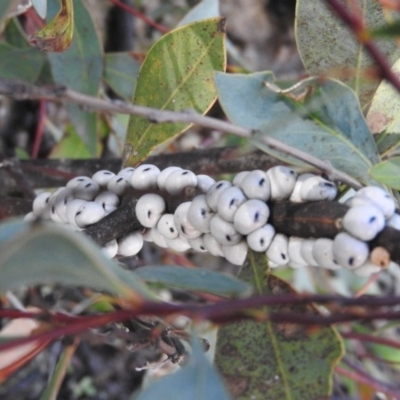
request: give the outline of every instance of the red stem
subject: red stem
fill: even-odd
[[[381,77],[389,82],[400,92],[400,82],[396,75],[392,72],[391,67],[386,57],[379,49],[376,44],[369,39],[368,31],[365,29],[363,21],[358,16],[354,15],[348,11],[345,5],[338,0],[325,0],[329,5],[337,14],[340,18],[350,29],[364,46],[366,50],[375,61],[379,68]]]
[[[39,100],[39,115],[38,122],[36,130],[31,156],[35,160],[38,156],[43,135],[44,126],[44,122],[46,115],[46,104],[45,100]]]
[[[354,339],[359,340],[364,342],[368,342],[375,343],[383,345],[394,348],[400,349],[400,342],[388,339],[377,337],[372,335],[364,334],[353,332],[345,332],[340,334],[342,337],[348,339]]]
[[[157,23],[139,11],[130,6],[125,4],[118,0],[110,0],[110,2],[124,10],[129,13],[142,20],[149,25],[153,27],[159,31],[163,33],[168,33],[169,29],[166,27],[162,25]]]

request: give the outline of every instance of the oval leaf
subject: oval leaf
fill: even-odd
[[[272,150],[262,143],[263,136],[273,137],[291,146],[315,156],[323,160],[330,161],[334,167],[345,172],[364,183],[375,183],[368,174],[370,167],[381,160],[374,141],[363,116],[357,99],[353,91],[338,81],[328,80],[321,82],[317,79],[310,78],[301,82],[292,90],[281,90],[274,84],[272,72],[247,75],[217,73],[215,77],[221,105],[229,119],[237,125],[260,131],[254,138],[254,143],[263,150],[286,161],[299,163],[292,158]]]
[[[171,400],[229,400],[230,398],[219,376],[202,352],[201,346],[197,338],[193,338],[192,342],[193,348],[193,353],[189,364],[176,372],[156,381],[150,386],[137,395],[131,400],[152,400],[156,399]]]
[[[63,53],[48,53],[53,76],[56,83],[64,85],[71,89],[93,96],[97,96],[103,72],[103,61],[102,52],[98,37],[92,20],[82,1],[78,0],[73,0],[74,8],[75,27],[74,36],[71,45],[68,50]],[[92,156],[97,156],[97,131],[96,114],[84,111],[78,106],[70,103],[67,107],[77,132],[88,147]],[[54,15],[57,6],[56,2],[49,2],[49,14]]]
[[[246,296],[251,294],[251,289],[250,285],[235,278],[212,271],[201,269],[192,269],[175,266],[167,266],[147,267],[149,266],[135,269],[135,275],[147,282],[161,284],[170,287],[179,288],[192,291],[198,291],[212,293],[224,296]]]
[[[370,171],[370,175],[379,182],[391,188],[395,189],[400,190],[400,157],[395,157],[388,160],[379,163],[373,166]]]
[[[105,290],[116,295],[135,297],[141,296],[152,297],[142,281],[128,271],[122,269],[113,261],[107,258],[98,247],[82,234],[51,223],[37,223],[33,224],[19,220],[13,220],[0,225],[0,293],[26,285],[49,284],[58,284],[91,287],[100,290]]]
[[[297,44],[302,61],[309,74],[327,76],[339,79],[352,87],[358,95],[363,106],[369,102],[379,84],[379,80],[371,80],[371,77],[367,76],[367,72],[374,64],[354,35],[341,21],[330,8],[325,1],[315,0],[297,0],[295,29]],[[386,21],[380,4],[375,0],[367,0],[357,3],[360,8],[360,13],[364,18],[366,26],[370,29],[384,25]],[[395,38],[375,40],[379,48],[392,64],[400,57],[400,52]],[[345,6],[352,7],[352,2],[340,2]]]
[[[343,354],[343,349],[341,341],[335,329],[330,327],[323,327],[310,331],[304,325],[264,322],[243,321],[225,326],[219,329],[216,357],[216,364],[226,380],[231,393],[235,399],[273,399],[286,400],[301,399],[314,400],[328,398],[332,391],[332,375],[333,369]],[[267,264],[265,256],[259,253],[250,253],[248,258],[250,265],[245,266],[239,276],[244,280],[252,282],[258,294],[276,294],[293,293],[294,289],[285,282],[272,275],[266,274]],[[318,314],[316,307],[304,305],[284,306],[268,307],[267,313],[294,312],[298,314],[309,313]]]
[[[225,69],[226,61],[224,46],[225,28],[225,18],[213,18],[181,27],[163,36],[149,51],[141,68],[133,100],[135,104],[166,110],[182,111],[186,109],[193,109],[202,114],[208,110],[216,99],[216,91],[213,76],[215,71],[221,71]],[[131,116],[129,124],[125,147],[124,162],[125,166],[135,165],[144,158],[158,145],[187,129],[191,124],[179,123],[164,123],[156,124],[141,116]]]

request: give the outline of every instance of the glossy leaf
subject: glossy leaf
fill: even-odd
[[[81,233],[72,231],[51,223],[38,223],[34,224],[19,220],[12,220],[0,225],[0,292],[4,292],[18,288],[25,285],[50,284],[56,284],[91,287],[100,290],[105,290],[113,294],[136,298],[140,296],[151,296],[142,281],[136,277],[130,272],[122,269],[113,261],[104,256],[99,248]]]
[[[133,95],[140,67],[139,63],[131,53],[107,53],[104,58],[105,63],[104,74],[104,80],[117,94],[127,101],[131,100]]]
[[[398,135],[400,134],[400,99],[397,90],[390,84],[385,81],[382,81],[372,99],[372,101],[366,118],[372,132],[377,133],[382,132],[377,141],[381,155],[386,155],[398,147],[400,143],[400,139]],[[400,59],[392,67],[393,72],[397,75],[400,73]]]
[[[33,46],[43,51],[56,52],[65,52],[69,47],[72,40],[74,29],[74,23],[73,0],[61,0],[61,8],[57,15],[29,40],[29,43]]]
[[[186,109],[194,109],[200,113],[204,113],[209,109],[216,99],[216,91],[213,76],[215,71],[221,71],[225,69],[226,61],[224,46],[225,28],[225,20],[221,18],[215,18],[190,24],[172,31],[164,36],[150,49],[140,70],[133,102],[137,104],[164,110],[182,111]],[[134,165],[146,157],[157,146],[186,130],[191,124],[179,123],[165,123],[155,124],[146,118],[131,115],[125,146],[124,165]]]
[[[218,374],[203,354],[199,341],[196,338],[193,342],[193,352],[189,364],[176,372],[156,381],[150,386],[137,395],[132,398],[132,400],[153,400],[157,399],[170,400],[229,400],[230,398]]]
[[[263,322],[244,321],[223,326],[219,331],[215,363],[223,375],[234,399],[258,399],[285,400],[302,399],[313,400],[329,398],[332,391],[332,370],[343,354],[343,347],[336,330],[330,327],[319,327],[312,330],[303,325]],[[267,273],[267,262],[265,256],[259,253],[250,253],[248,259],[250,264],[243,268],[239,277],[252,283],[258,294],[276,294],[293,293],[294,289],[290,285],[276,277]],[[316,307],[304,305],[282,306],[277,305],[267,309],[267,313],[293,312],[299,315],[307,313],[318,314]]]
[[[103,72],[103,61],[101,47],[90,15],[83,4],[81,0],[74,0],[75,31],[73,40],[69,49],[63,53],[48,53],[53,76],[56,83],[65,85],[71,89],[93,96],[97,96]],[[79,135],[88,147],[92,156],[97,156],[97,131],[96,114],[84,111],[78,106],[70,103],[67,107],[72,120]],[[58,11],[56,2],[49,2],[49,19]]]
[[[389,187],[395,189],[400,190],[400,157],[394,157],[387,160],[379,163],[373,166],[370,171],[371,176],[376,180]]]
[[[285,161],[296,162],[293,158],[271,150],[263,144],[262,137],[266,136],[278,139],[285,143],[315,156],[323,160],[330,161],[334,167],[345,172],[364,183],[374,183],[368,174],[370,166],[380,161],[379,155],[374,141],[363,116],[357,99],[353,91],[338,81],[328,80],[321,81],[310,78],[301,82],[292,90],[280,91],[274,83],[272,73],[266,72],[247,75],[216,73],[216,81],[220,103],[226,114],[233,123],[250,129],[259,130],[259,134],[254,136],[253,142],[263,150]]]
[[[219,0],[203,0],[190,10],[178,24],[177,26],[181,26],[205,19],[218,17],[220,16],[219,9]]]
[[[87,147],[71,125],[67,126],[67,127],[63,137],[53,148],[50,154],[49,158],[60,159],[84,159],[91,158],[90,153]]]
[[[300,55],[307,72],[312,75],[321,75],[336,78],[350,85],[357,93],[363,106],[369,102],[380,82],[367,75],[368,71],[374,64],[354,35],[341,21],[331,9],[325,1],[315,0],[297,0],[295,32]],[[365,21],[366,27],[370,29],[384,25],[386,21],[381,5],[375,0],[366,0],[359,3],[360,11]],[[395,38],[385,39],[375,40],[379,48],[391,65],[400,57],[400,52]],[[346,6],[351,7],[351,2],[341,2]]]
[[[167,287],[178,288],[186,290],[206,292],[224,296],[246,296],[251,294],[251,288],[248,284],[230,276],[225,275],[216,272],[203,269],[196,269],[173,266],[163,266],[151,267],[146,267],[135,269],[135,274],[140,278],[147,282],[160,284]]]
[[[14,79],[24,81],[32,84],[36,82],[46,61],[45,55],[37,50],[28,48],[23,49],[11,46],[7,44],[0,44],[0,77],[4,79]]]

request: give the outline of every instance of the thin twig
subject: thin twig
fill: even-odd
[[[233,134],[242,138],[253,139],[254,131],[249,129],[243,128],[225,121],[202,115],[193,110],[187,110],[179,112],[173,111],[155,109],[148,107],[132,104],[120,101],[109,101],[83,94],[64,87],[59,87],[47,89],[42,87],[36,87],[14,82],[8,83],[0,78],[0,94],[12,95],[14,98],[33,99],[45,99],[51,101],[64,101],[71,102],[83,106],[87,109],[106,112],[111,112],[141,116],[155,123],[161,123],[165,122],[174,123],[180,122],[197,124],[204,127],[224,132]],[[347,174],[332,167],[332,165],[293,147],[289,146],[275,138],[263,137],[262,142],[270,148],[292,156],[319,169],[333,179],[340,181],[355,189],[359,189],[363,186],[359,182]]]

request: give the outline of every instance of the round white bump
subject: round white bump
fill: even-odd
[[[36,197],[33,202],[33,212],[35,216],[40,217],[46,219],[50,218],[50,207],[49,200],[51,196],[51,192],[45,192],[41,193],[37,196]]]
[[[324,200],[331,201],[336,197],[337,193],[337,189],[334,183],[330,182],[319,176],[315,176],[305,180],[301,186],[300,191],[300,198],[304,201],[320,201]]]
[[[270,182],[270,186],[271,192],[270,198],[273,200],[279,200],[288,199],[293,191],[296,182],[297,176],[296,172],[292,169],[285,166],[276,166],[269,169],[266,174]]]
[[[182,168],[175,166],[171,166],[166,168],[161,171],[157,178],[157,184],[159,189],[161,190],[165,190],[165,184],[166,180],[171,173],[177,171],[182,170]]]
[[[206,200],[206,195],[200,195],[195,197],[192,201],[188,211],[188,218],[190,223],[198,230],[203,233],[210,233],[210,222],[214,214],[208,204]]]
[[[89,178],[87,178],[87,180],[81,182],[76,185],[72,188],[75,198],[79,198],[87,201],[91,201],[96,197],[99,192],[100,188],[98,184],[93,180]]]
[[[118,244],[117,240],[114,239],[102,247],[102,250],[105,255],[110,258],[114,258],[117,255],[118,251]]]
[[[122,256],[127,257],[133,256],[139,253],[143,246],[144,241],[141,232],[135,231],[123,237],[118,240],[118,254]]]
[[[356,276],[363,277],[368,277],[372,275],[381,271],[382,271],[382,268],[376,265],[369,261],[368,261],[359,267],[352,270],[352,271]]]
[[[288,251],[290,262],[292,262],[292,265],[288,265],[294,268],[298,268],[298,266],[305,266],[308,264],[306,260],[302,257],[301,252],[301,247],[303,239],[298,237],[291,237],[289,238],[288,247]]]
[[[94,201],[100,204],[101,204],[107,215],[112,212],[118,207],[120,203],[120,199],[119,198],[114,192],[108,191],[103,191],[96,197]]]
[[[166,239],[165,238],[166,242],[171,249],[177,252],[184,252],[190,249],[191,247],[187,239],[180,236],[176,237],[178,238],[172,239]]]
[[[395,213],[388,219],[387,224],[388,226],[393,228],[397,230],[400,230],[400,215],[396,213]]]
[[[215,184],[215,180],[209,176],[208,175],[200,174],[201,175],[197,175],[197,183],[196,188],[201,191],[205,193],[210,189],[213,184]]]
[[[65,188],[65,189],[59,192],[54,201],[52,206],[55,208],[55,211],[58,216],[64,223],[68,223],[67,214],[67,207],[70,202],[74,200],[74,195],[71,189],[67,188]]]
[[[271,243],[275,234],[275,230],[273,226],[269,224],[267,224],[257,229],[251,233],[246,237],[247,243],[250,248],[251,249],[257,252],[264,252],[267,250]]]
[[[236,212],[234,216],[234,226],[237,231],[243,235],[247,235],[266,224],[270,214],[269,209],[266,203],[260,200],[255,199],[251,199],[242,204]]]
[[[289,262],[288,247],[288,239],[285,235],[281,234],[276,234],[273,239],[267,251],[266,250],[266,255],[269,261],[269,265],[273,268],[272,263],[279,265],[277,266],[285,265]]]
[[[280,264],[273,262],[270,260],[268,260],[268,266],[272,269],[274,269],[280,266]]]
[[[78,210],[75,216],[75,221],[76,225],[80,228],[84,228],[97,222],[101,220],[105,216],[105,212],[102,206],[95,202],[85,202]]]
[[[369,254],[369,249],[366,243],[355,238],[349,234],[344,232],[340,232],[342,233],[337,234],[333,242],[333,255],[338,264],[345,268],[352,269],[359,267],[367,261]]]
[[[240,187],[241,184],[244,178],[244,177],[248,175],[249,171],[242,171],[235,175],[235,177],[233,179],[232,184],[235,186]]]
[[[135,168],[131,167],[126,167],[119,171],[117,175],[120,176],[121,176],[129,182],[133,172],[134,172]]]
[[[214,237],[220,244],[225,245],[231,246],[235,245],[241,241],[242,237],[234,227],[233,223],[227,222],[217,214],[211,219],[210,226],[210,232]]]
[[[171,239],[178,237],[178,231],[175,225],[174,220],[174,215],[172,214],[164,214],[160,219],[157,224],[157,228],[161,235],[162,235],[166,238]]]
[[[380,209],[384,215],[386,219],[390,218],[394,214],[396,205],[394,201],[390,195],[384,190],[379,187],[375,186],[369,186],[363,188],[359,190],[351,200],[351,207],[355,206],[364,205],[372,205]]]
[[[160,171],[156,166],[149,164],[142,164],[135,169],[132,174],[130,179],[130,183],[133,188],[139,190],[148,190],[157,188],[157,181]]]
[[[247,199],[242,190],[237,187],[233,186],[226,189],[220,194],[217,205],[217,211],[219,215],[227,221],[233,222],[234,218],[234,215],[239,207],[244,203]]]
[[[153,242],[158,246],[162,248],[167,248],[169,247],[164,236],[159,232],[157,228],[151,228],[150,232]]]
[[[140,197],[136,204],[135,211],[137,217],[139,221],[144,227],[151,228],[156,226],[159,220],[163,214],[165,210],[166,206],[164,199],[159,195],[149,193],[151,194],[146,194]]]
[[[56,204],[57,198],[60,193],[64,191],[65,187],[61,187],[57,189],[51,194],[51,195],[48,201],[50,218],[53,222],[60,223],[64,223],[64,221],[60,218],[56,212]]]
[[[289,199],[293,202],[303,202],[303,201],[300,195],[301,188],[304,182],[305,181],[310,178],[316,176],[316,175],[308,173],[304,174],[302,174],[298,176],[292,192]]]
[[[247,198],[252,199],[256,199],[266,201],[269,199],[271,193],[269,180],[265,172],[260,170],[255,170],[248,173],[243,179],[240,186]]]
[[[196,187],[197,183],[197,179],[196,175],[192,172],[188,170],[178,170],[172,172],[167,178],[165,182],[165,188],[168,193],[172,195],[177,195],[181,193],[185,188],[190,187]]]
[[[306,264],[298,263],[294,262],[296,261],[290,260],[287,265],[289,267],[293,269],[297,269],[302,268],[306,266]]]
[[[152,228],[148,228],[150,229],[145,229],[145,230],[141,232],[143,237],[143,240],[147,242],[153,242],[152,233],[151,235]]]
[[[210,233],[207,233],[203,235],[203,242],[206,249],[209,253],[215,256],[219,257],[223,257],[222,246]]]
[[[85,182],[89,182],[93,180],[92,179],[86,176],[77,176],[69,181],[66,185],[66,187],[72,189],[76,187],[77,185],[82,184]]]
[[[222,251],[225,258],[231,263],[235,265],[243,265],[246,259],[248,250],[248,246],[246,241],[244,239],[234,246],[227,246],[223,245],[222,247]]]
[[[333,240],[326,238],[320,238],[315,241],[312,251],[312,255],[315,260],[318,267],[335,270],[341,268],[337,261],[334,257],[333,250]]]
[[[78,226],[75,221],[75,216],[81,206],[86,203],[86,201],[81,199],[75,199],[68,203],[66,211],[66,215],[68,223],[72,226],[78,228]]]
[[[201,236],[201,232],[194,227],[191,223],[188,217],[188,213],[192,202],[185,202],[180,204],[175,211],[174,216],[174,223],[177,229],[179,234],[188,239],[194,239]]]
[[[97,171],[92,177],[92,180],[96,182],[99,186],[103,187],[107,187],[107,185],[110,179],[116,175],[112,172],[107,170],[99,170],[101,171]]]
[[[222,180],[215,183],[211,186],[206,195],[206,200],[210,208],[215,212],[217,211],[217,206],[219,197],[222,192],[227,188],[232,186],[232,184],[228,181],[226,181]]]
[[[110,179],[107,185],[107,190],[112,192],[116,194],[118,196],[122,196],[130,185],[128,181],[123,177],[118,175],[116,175]]]
[[[345,230],[355,237],[364,241],[371,241],[378,233],[384,229],[385,225],[385,219],[383,213],[376,207],[372,205],[365,205],[363,206],[351,207],[346,213],[342,221],[342,225]]]
[[[316,239],[304,239],[301,244],[301,250],[300,248],[301,255],[303,258],[307,263],[307,265],[314,266],[314,267],[318,266],[318,264],[315,259],[313,255],[313,247],[315,243]]]
[[[38,217],[39,216],[37,216],[32,212],[30,212],[24,216],[23,219],[24,221],[31,222],[35,221]]]
[[[207,252],[207,250],[204,244],[203,236],[201,236],[195,239],[189,239],[188,241],[190,245],[195,251],[200,252]]]

